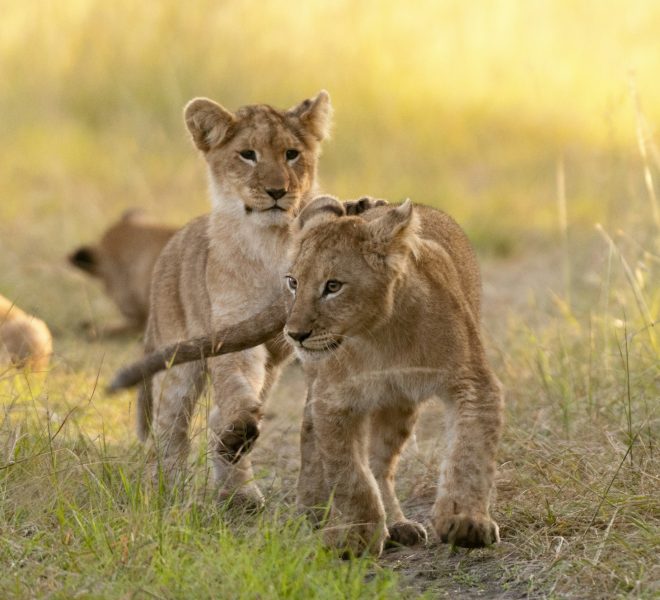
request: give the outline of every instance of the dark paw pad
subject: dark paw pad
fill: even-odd
[[[369,197],[364,197],[356,201],[345,202],[344,207],[347,215],[359,215],[374,207],[381,206],[387,204],[386,201]]]
[[[425,544],[427,540],[427,534],[425,528],[419,523],[412,521],[401,521],[393,524],[388,527],[389,533],[389,538],[386,546],[391,547],[399,545],[406,546],[413,546],[419,544]]]
[[[225,460],[233,464],[237,462],[246,454],[250,451],[259,436],[259,429],[258,425],[255,421],[249,420],[249,421],[233,423],[222,435],[217,445],[217,450],[220,456]]]

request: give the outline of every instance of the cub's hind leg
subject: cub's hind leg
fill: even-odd
[[[484,547],[499,541],[499,530],[489,511],[490,498],[492,493],[496,468],[495,459],[502,423],[502,395],[499,383],[493,374],[485,370],[477,376],[465,377],[450,386],[448,398],[445,403],[447,411],[447,455],[441,465],[437,497],[432,513],[434,528],[443,542],[465,547]]]
[[[395,476],[401,452],[406,442],[411,436],[418,413],[417,408],[401,400],[395,407],[381,409],[372,414],[370,426],[370,465],[380,489],[387,518],[387,526],[391,542],[408,546],[426,542],[427,536],[425,529],[420,523],[407,519],[403,513],[395,491]]]
[[[168,485],[181,482],[190,448],[189,427],[196,403],[203,390],[205,381],[203,364],[199,362],[192,362],[171,368],[156,375],[153,380],[153,400],[154,404],[151,428],[151,439],[154,475],[158,479],[161,474]]]

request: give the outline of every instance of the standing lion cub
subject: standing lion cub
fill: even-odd
[[[226,327],[279,301],[286,267],[290,222],[315,193],[317,165],[322,140],[329,134],[331,107],[328,94],[324,91],[289,110],[278,110],[266,105],[248,105],[233,113],[207,98],[196,98],[184,110],[186,126],[207,163],[213,204],[213,212],[194,220],[173,236],[159,257],[153,273],[149,314],[145,338],[145,353],[162,346]],[[254,480],[249,457],[244,455],[258,436],[264,398],[290,348],[278,341],[238,353],[181,365],[159,374],[141,388],[138,405],[138,429],[143,440],[150,432],[162,472],[170,480],[181,474],[189,449],[189,427],[191,416],[208,377],[213,389],[213,404],[209,418],[209,455],[222,496],[248,504],[260,504],[264,500]]]
[[[289,292],[285,333],[302,363],[310,382],[301,435],[301,468],[298,487],[299,503],[307,509],[323,508],[331,498],[330,521],[324,532],[328,543],[357,553],[367,549],[379,554],[388,535],[397,542],[411,544],[427,538],[423,526],[404,517],[395,493],[394,476],[401,449],[411,434],[421,402],[438,395],[446,407],[446,455],[441,465],[437,497],[432,513],[432,525],[442,541],[468,547],[486,546],[498,541],[498,528],[488,512],[495,471],[495,455],[501,428],[503,402],[500,384],[488,365],[480,334],[480,275],[473,250],[459,226],[443,212],[405,202],[402,206],[376,208],[358,217],[345,216],[343,205],[331,197],[322,197],[309,204],[296,221],[287,280]]]

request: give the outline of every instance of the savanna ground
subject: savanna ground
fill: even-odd
[[[660,270],[660,217],[654,187],[660,173],[654,126],[660,123],[660,8],[653,2],[560,1],[551,3],[379,2],[146,2],[80,0],[56,3],[10,0],[3,2],[0,35],[0,292],[48,322],[55,337],[55,354],[48,374],[0,372],[0,598],[247,598],[550,597],[573,598],[656,597],[660,592],[658,560],[660,508],[658,439]],[[64,255],[78,244],[92,240],[125,208],[139,206],[167,222],[182,223],[207,209],[204,167],[184,134],[180,109],[191,96],[207,95],[232,108],[257,100],[289,106],[324,87],[332,93],[337,125],[320,163],[323,188],[345,198],[367,194],[398,200],[407,196],[447,210],[463,224],[481,254],[484,277],[484,326],[492,362],[506,389],[507,405],[494,514],[501,527],[502,543],[486,550],[453,550],[432,540],[427,548],[389,550],[380,560],[341,561],[321,548],[317,534],[294,512],[294,493],[303,384],[296,366],[289,368],[275,392],[254,458],[268,504],[262,515],[237,515],[210,500],[202,443],[194,461],[191,485],[174,499],[152,491],[142,482],[143,455],[133,436],[133,393],[109,397],[102,390],[114,370],[140,353],[138,339],[102,339],[80,329],[84,320],[101,329],[119,317],[98,287],[65,265]],[[409,515],[427,520],[442,446],[440,407],[429,403],[400,467],[399,490]],[[196,436],[203,442],[203,408]]]

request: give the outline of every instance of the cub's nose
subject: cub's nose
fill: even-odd
[[[298,332],[287,330],[287,335],[294,340],[300,343],[301,343],[306,339],[310,337],[311,333],[311,331],[302,332]]]
[[[276,201],[284,196],[287,192],[285,189],[266,189],[267,194]]]

